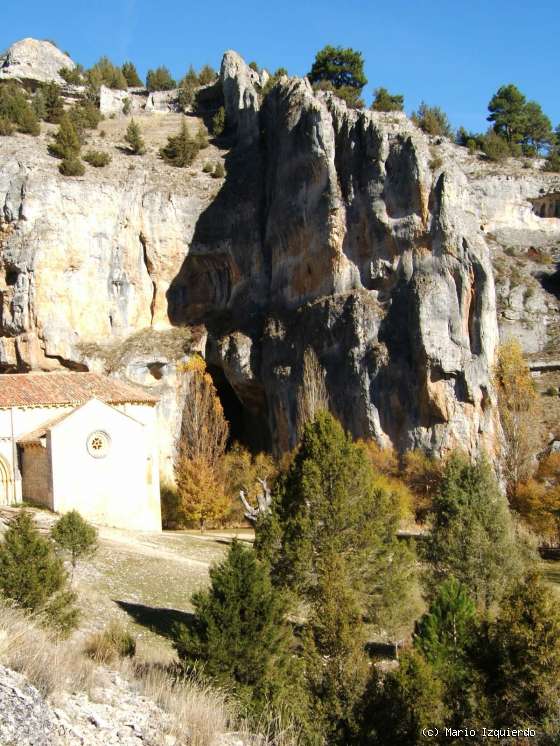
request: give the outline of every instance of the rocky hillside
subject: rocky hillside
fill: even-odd
[[[356,436],[371,436],[400,448],[423,447],[436,452],[458,445],[472,451],[495,446],[496,423],[491,373],[499,333],[520,337],[529,353],[553,355],[559,317],[554,270],[560,238],[560,219],[536,215],[543,196],[560,194],[559,178],[513,162],[492,166],[451,143],[427,137],[402,114],[350,110],[330,93],[315,93],[305,79],[283,78],[263,97],[264,82],[235,52],[225,53],[218,83],[202,92],[203,118],[224,102],[227,116],[226,136],[201,152],[190,169],[176,169],[163,163],[156,153],[178,124],[179,114],[141,111],[135,115],[148,140],[147,156],[130,156],[119,150],[127,121],[123,114],[102,123],[91,144],[110,151],[114,161],[106,169],[90,169],[80,178],[62,177],[47,150],[48,125],[38,139],[20,135],[0,139],[0,367],[2,371],[58,368],[105,370],[150,387],[163,397],[162,417],[170,437],[161,447],[169,462],[184,397],[175,364],[195,348],[206,356],[236,435],[254,445],[282,450],[294,444],[303,353],[311,345],[323,366],[333,410]],[[205,162],[225,162],[226,178],[217,180],[201,170]],[[189,125],[194,131],[202,120],[189,112]]]

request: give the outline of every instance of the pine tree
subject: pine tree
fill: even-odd
[[[218,137],[224,133],[226,121],[225,114],[225,109],[223,106],[218,109],[212,120],[212,134],[217,137]]]
[[[182,109],[184,110],[193,104],[195,97],[195,91],[200,85],[198,77],[192,65],[189,68],[189,69],[178,85],[179,89],[178,96],[178,102]]]
[[[522,142],[526,121],[526,98],[515,85],[509,84],[499,88],[492,98],[488,105],[489,115],[487,120],[493,123],[493,127],[496,134],[502,137],[510,144]]]
[[[446,722],[447,712],[443,702],[444,686],[431,665],[416,650],[409,650],[400,656],[398,668],[385,674],[374,668],[366,693],[361,704],[361,736],[360,743],[364,746],[383,746],[395,744],[402,746],[418,746],[430,743],[432,739],[422,734],[425,728],[439,727]]]
[[[198,78],[199,85],[204,86],[209,84],[215,81],[218,76],[216,72],[212,67],[208,65],[204,65],[199,73]]]
[[[146,151],[145,143],[142,137],[139,125],[135,121],[133,117],[129,124],[124,138],[130,147],[131,152],[136,155],[143,155]]]
[[[64,113],[64,109],[62,99],[60,95],[60,89],[58,85],[54,83],[50,83],[45,87],[44,94],[45,118],[46,122],[59,124]]]
[[[126,80],[128,87],[140,87],[143,85],[141,79],[140,79],[135,66],[132,62],[126,61],[121,68],[122,73]]]
[[[532,574],[516,585],[503,601],[498,618],[490,629],[491,654],[489,658],[488,684],[494,703],[494,722],[499,726],[514,722],[522,726],[537,727],[549,735],[557,735],[560,718],[560,605],[550,588],[536,575]]]
[[[45,618],[62,631],[68,631],[77,622],[77,612],[73,609],[74,595],[67,590],[66,585],[67,578],[61,559],[56,556],[52,542],[40,535],[29,512],[21,511],[16,516],[5,533],[0,548],[0,593],[24,609],[43,614]]]
[[[375,89],[375,98],[372,105],[372,110],[384,112],[403,111],[404,105],[404,96],[397,94],[390,94],[386,88],[382,87]]]
[[[147,74],[146,86],[149,91],[162,91],[174,89],[176,86],[176,81],[172,78],[168,68],[164,66],[160,66],[154,70],[149,70]]]
[[[68,554],[72,568],[72,578],[78,561],[92,555],[97,550],[97,530],[84,519],[76,510],[72,510],[59,518],[51,530],[51,537],[61,550]]]
[[[432,586],[437,585],[448,576],[453,576],[467,587],[477,605],[486,608],[499,601],[510,583],[516,580],[524,570],[525,555],[505,498],[501,493],[490,466],[483,459],[472,465],[465,457],[456,454],[447,461],[440,489],[434,498],[431,535],[426,543],[426,558],[431,566],[430,574]]]
[[[311,84],[330,83],[336,91],[345,91],[350,99],[357,100],[362,89],[367,83],[364,71],[364,61],[361,53],[351,48],[335,47],[328,45],[317,53],[311,71],[307,74]]]
[[[233,687],[238,696],[257,717],[269,705],[287,710],[300,718],[305,711],[305,695],[300,686],[301,678],[300,667],[293,655],[294,639],[286,617],[288,607],[284,595],[273,588],[265,564],[258,561],[253,550],[244,547],[236,539],[232,544],[225,560],[210,569],[211,588],[195,593],[191,599],[196,613],[192,625],[176,625],[174,644],[181,660],[188,666],[198,670],[220,686]]]
[[[183,119],[180,132],[177,135],[168,137],[168,143],[164,147],[160,149],[160,155],[168,164],[181,168],[189,166],[194,160],[200,148],[198,140],[200,140],[199,136],[192,138],[188,131],[186,120]]]
[[[81,142],[75,127],[67,113],[61,117],[58,131],[54,136],[54,141],[49,146],[49,153],[59,158],[69,160],[78,159],[81,148]]]
[[[453,140],[453,131],[448,118],[444,111],[439,106],[430,106],[422,101],[417,111],[412,113],[411,118],[420,129],[430,135],[447,137]]]

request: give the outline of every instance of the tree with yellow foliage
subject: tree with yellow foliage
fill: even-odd
[[[229,431],[228,423],[211,377],[207,371],[205,361],[196,354],[181,369],[187,380],[186,400],[183,413],[180,442],[176,462],[176,484],[179,498],[177,508],[178,517],[181,522],[196,522],[202,532],[208,522],[217,521],[226,515],[229,502],[226,495],[220,462],[225,450]]]
[[[502,464],[509,499],[514,497],[520,484],[531,477],[534,467],[535,458],[539,445],[539,434],[538,427],[540,404],[530,372],[519,343],[514,340],[508,340],[498,348],[497,360],[494,372],[494,383],[498,396],[498,407],[503,431]]]
[[[560,545],[560,453],[551,453],[541,461],[534,477],[519,485],[513,498],[512,505],[519,513],[529,526],[543,539],[553,545]]]

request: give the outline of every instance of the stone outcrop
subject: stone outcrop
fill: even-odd
[[[459,445],[473,452],[495,445],[495,413],[491,374],[498,334],[492,255],[516,238],[535,247],[557,240],[558,220],[538,218],[530,201],[553,186],[545,173],[488,166],[455,145],[426,137],[402,114],[350,110],[330,93],[315,93],[306,80],[283,78],[263,100],[266,74],[253,72],[235,52],[224,55],[219,86],[209,87],[207,98],[223,96],[229,141],[236,143],[225,156],[227,178],[219,184],[202,173],[206,150],[190,170],[171,169],[156,158],[157,149],[138,159],[115,153],[110,167],[74,180],[59,176],[52,158],[23,136],[5,139],[0,146],[0,369],[7,370],[66,367],[107,371],[136,381],[163,395],[168,438],[163,456],[169,459],[185,393],[175,366],[196,348],[206,355],[228,413],[243,413],[244,431],[234,433],[257,446],[291,447],[297,431],[297,400],[304,350],[312,345],[324,369],[333,410],[356,436],[371,436],[400,448],[421,447],[437,452]],[[180,343],[167,344],[178,329],[186,332]],[[223,157],[213,145],[212,158]]]
[[[31,38],[27,38],[14,43],[4,54],[0,55],[0,80],[16,80],[21,82],[42,83],[55,82],[60,85],[64,85],[65,81],[59,74],[60,68],[67,68],[74,69],[75,64],[71,58],[52,43],[48,41],[41,41]]]

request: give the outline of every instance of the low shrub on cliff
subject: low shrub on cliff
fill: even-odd
[[[83,156],[83,160],[95,167],[104,167],[108,165],[111,161],[111,156],[107,153],[102,151],[96,150],[90,150]]]
[[[0,86],[0,117],[10,122],[17,131],[26,134],[37,136],[40,132],[40,125],[36,115],[29,103],[25,94],[15,83],[9,83],[4,85]],[[10,127],[4,126],[5,131]]]
[[[68,114],[64,114],[61,119],[58,131],[53,135],[53,141],[49,144],[48,149],[49,153],[54,156],[63,159],[77,159],[81,149],[81,141],[74,125]]]
[[[83,176],[85,172],[85,168],[83,164],[79,158],[68,158],[63,160],[59,167],[59,171],[62,175],[67,176]]]
[[[411,118],[415,124],[427,134],[437,136],[444,136],[453,139],[453,132],[448,118],[441,108],[436,106],[430,106],[422,101],[417,111],[412,113]]]
[[[166,146],[160,149],[160,156],[168,163],[176,167],[186,167],[191,165],[199,151],[208,145],[207,137],[205,131],[201,128],[193,138],[190,134],[187,127],[186,120],[183,120],[180,131],[177,135],[169,137]]]
[[[15,130],[15,128],[11,121],[5,117],[0,116],[0,136],[9,136],[13,134]],[[211,172],[211,167],[210,170]]]
[[[127,128],[124,138],[128,145],[132,154],[137,155],[143,155],[146,151],[145,143],[141,135],[140,128],[133,118],[132,118]]]

